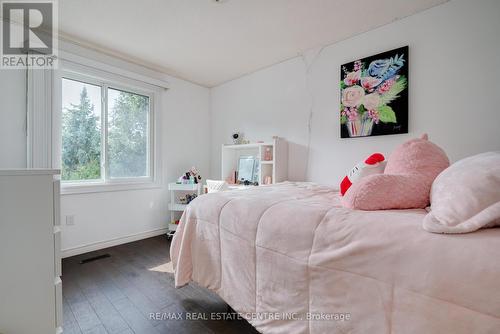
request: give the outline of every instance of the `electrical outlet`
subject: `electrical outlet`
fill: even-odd
[[[66,225],[75,225],[75,216],[73,215],[67,215],[66,218]]]

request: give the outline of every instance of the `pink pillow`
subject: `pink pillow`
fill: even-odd
[[[343,206],[348,208],[366,210],[425,208],[429,203],[429,196],[432,183],[438,174],[449,166],[449,159],[441,148],[429,141],[426,134],[420,138],[410,140],[397,147],[389,158],[383,174],[373,175],[368,176],[353,184],[346,193],[342,200]]]
[[[424,219],[423,228],[429,232],[440,233],[466,233],[475,231],[481,228],[500,225],[500,152],[487,152],[458,161],[442,172],[433,183],[431,190],[431,210]]]

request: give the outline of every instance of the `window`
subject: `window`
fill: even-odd
[[[149,97],[120,90],[108,88],[108,120],[107,124],[108,144],[109,175],[111,178],[130,177],[143,177],[148,176],[148,126],[149,104]]]
[[[69,74],[63,76],[61,80],[62,116],[62,182],[67,185],[73,185],[131,183],[152,181],[153,177],[152,158],[152,133],[151,129],[152,103],[153,94],[131,88],[123,88],[118,85],[83,76]]]
[[[101,149],[102,145],[101,134],[101,122],[102,116],[101,99],[101,87],[94,85],[67,79],[63,79],[62,86],[62,97],[63,101],[62,120],[62,181],[101,180]]]

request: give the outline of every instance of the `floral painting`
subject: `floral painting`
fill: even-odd
[[[342,65],[340,82],[341,94],[340,114],[341,132],[342,138],[408,133],[408,46],[406,46]]]

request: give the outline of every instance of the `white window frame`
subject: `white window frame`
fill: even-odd
[[[161,184],[160,172],[161,168],[160,163],[159,134],[157,130],[161,97],[161,89],[155,86],[117,74],[112,73],[76,63],[62,61],[60,64],[61,68],[55,78],[55,85],[58,113],[62,114],[62,79],[64,78],[94,85],[101,86],[101,179],[97,180],[65,181],[61,183],[61,194],[74,194],[113,191],[119,191],[139,189],[160,188]],[[108,148],[107,142],[108,138],[108,109],[107,93],[109,88],[120,90],[149,97],[148,132],[149,136],[147,152],[148,156],[148,166],[149,176],[126,178],[109,178],[109,171]],[[58,155],[62,154],[60,147]]]

